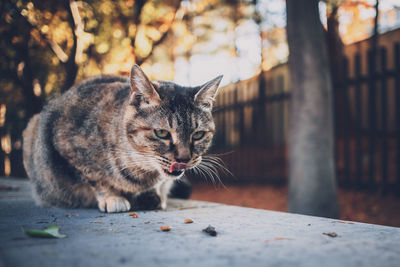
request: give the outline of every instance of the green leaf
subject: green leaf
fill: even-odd
[[[59,233],[59,228],[57,225],[53,224],[42,230],[33,229],[29,230],[25,230],[25,229],[21,227],[22,231],[29,236],[33,237],[48,238],[64,238],[67,236]]]

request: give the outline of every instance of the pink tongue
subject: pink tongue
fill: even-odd
[[[179,171],[184,170],[187,168],[187,164],[185,163],[181,163],[176,162],[172,163],[169,169],[170,174],[171,173],[175,171]]]

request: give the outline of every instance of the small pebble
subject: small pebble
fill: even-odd
[[[134,212],[130,212],[129,215],[130,216],[133,218],[138,218],[138,215]]]
[[[162,226],[164,225],[160,226],[160,229],[165,232],[172,230],[171,229],[171,227],[169,226]]]
[[[184,220],[185,225],[186,224],[193,223],[194,221],[192,219],[188,218]]]
[[[322,234],[332,237],[337,237],[338,236],[337,233],[333,232],[326,232]]]
[[[217,234],[217,233],[215,229],[215,227],[211,226],[210,224],[208,227],[202,230],[203,232],[207,233],[212,236],[216,236]]]

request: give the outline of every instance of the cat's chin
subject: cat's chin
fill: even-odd
[[[165,174],[169,177],[175,178],[179,178],[183,175],[185,171],[184,170],[169,172],[169,171],[165,169],[163,170]]]

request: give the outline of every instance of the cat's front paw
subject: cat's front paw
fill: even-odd
[[[123,197],[117,196],[108,196],[98,200],[98,207],[100,211],[105,212],[111,213],[120,212],[125,212],[130,210],[131,206],[128,200]]]

